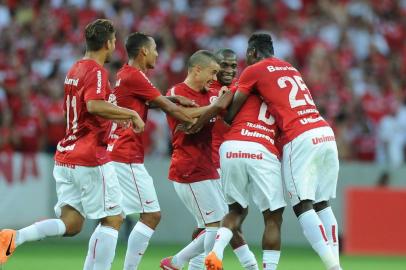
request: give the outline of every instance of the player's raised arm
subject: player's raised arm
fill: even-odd
[[[225,114],[224,120],[226,123],[231,124],[235,116],[239,111],[243,104],[244,104],[248,97],[248,95],[242,92],[237,90],[237,92],[235,93],[231,104],[226,115]]]
[[[186,131],[189,133],[195,133],[200,131],[204,126],[206,124],[214,117],[221,113],[222,111],[226,110],[229,105],[231,102],[233,97],[233,93],[230,91],[226,91],[217,101],[206,108],[204,110],[200,116],[197,121],[191,128]]]
[[[166,113],[175,118],[188,124],[193,123],[193,119],[195,116],[191,113],[186,110],[189,108],[183,108],[177,105],[171,101],[166,97],[162,96],[160,96],[155,99],[152,102],[154,105],[160,108]],[[189,99],[190,103],[189,102],[186,104],[194,104]],[[190,108],[193,109],[199,109],[197,108]]]

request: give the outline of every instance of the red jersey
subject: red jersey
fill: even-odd
[[[258,143],[263,145],[272,153],[279,157],[280,157],[280,153],[275,144],[277,132],[277,126],[274,117],[269,113],[267,104],[256,94],[251,94],[234,118],[229,132],[223,137],[226,140],[249,141]]]
[[[217,116],[217,120],[214,125],[212,132],[212,158],[216,168],[220,168],[219,153],[219,149],[224,140],[224,136],[229,130],[229,126],[222,120],[222,116]],[[214,81],[210,86],[210,90],[218,97],[220,91],[223,86],[218,81]],[[234,80],[228,88],[232,87],[236,82],[238,80]],[[212,103],[217,99],[213,98],[212,97],[211,103]]]
[[[168,115],[167,117],[169,126],[171,130],[173,151],[168,178],[173,181],[184,183],[190,183],[212,179],[218,179],[219,175],[211,156],[212,154],[212,129],[214,125],[215,119],[211,120],[199,133],[189,135],[179,131],[175,132],[176,126],[181,123]],[[192,100],[200,106],[205,106],[210,104],[210,99],[214,99],[217,94],[209,90],[206,92],[196,92],[184,83],[181,83],[176,85],[168,91],[167,96],[177,95],[186,97]]]
[[[275,117],[277,124],[282,133],[281,142],[284,145],[306,131],[319,127],[328,126],[328,123],[320,115],[315,105],[310,93],[299,72],[287,62],[281,60],[275,57],[270,57],[246,68],[240,76],[238,84],[238,89],[247,94],[257,91],[262,97],[267,104],[269,112]]]
[[[146,103],[162,95],[157,88],[156,89],[143,72],[129,65],[125,65],[117,72],[116,83],[113,93],[119,106],[135,110],[145,122],[147,121],[148,107]],[[108,147],[110,157],[113,161],[125,163],[144,163],[144,145],[143,134],[137,134],[130,128],[117,128],[117,124],[113,124]]]
[[[64,86],[64,108],[67,118],[66,135],[58,144],[55,156],[56,161],[63,163],[85,166],[97,166],[110,161],[106,151],[108,130],[111,122],[98,116],[91,114],[87,111],[86,102],[92,100],[106,100],[110,91],[108,80],[108,72],[94,60],[88,59],[77,61],[69,71],[65,79]]]

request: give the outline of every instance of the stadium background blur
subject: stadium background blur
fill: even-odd
[[[109,18],[114,22],[117,32],[117,47],[112,62],[107,65],[113,86],[115,73],[127,58],[123,44],[125,37],[134,30],[151,34],[157,42],[159,54],[157,66],[148,76],[163,93],[172,85],[185,79],[185,60],[196,50],[201,48],[214,50],[224,47],[232,48],[239,56],[239,73],[245,66],[245,51],[249,35],[256,31],[266,31],[271,33],[274,40],[275,55],[290,62],[301,71],[321,113],[332,125],[336,134],[340,158],[344,165],[344,177],[340,174],[340,181],[346,187],[352,184],[374,185],[378,182],[382,185],[406,186],[404,175],[406,132],[406,16],[406,0],[271,0],[152,0],[148,1],[112,0],[53,0],[49,1],[33,0],[0,0],[0,154],[35,155],[42,152],[51,157],[58,141],[65,133],[65,121],[63,113],[63,83],[66,72],[77,59],[81,58],[84,52],[83,30],[86,24],[97,18]],[[149,122],[145,133],[146,151],[152,163],[151,168],[164,167],[156,176],[151,172],[156,181],[165,182],[167,164],[170,153],[169,135],[164,114],[150,109]],[[344,207],[344,191],[341,185],[337,205],[340,209]],[[162,233],[157,238],[170,239]],[[174,207],[178,202],[167,201]],[[163,222],[160,230],[167,230]],[[167,183],[165,188],[172,188]]]

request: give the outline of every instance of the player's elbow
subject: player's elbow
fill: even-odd
[[[97,101],[96,101],[91,100],[86,102],[86,108],[89,113],[93,114],[97,114],[98,112],[98,110]]]

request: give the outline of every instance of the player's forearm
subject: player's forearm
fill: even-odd
[[[193,123],[193,116],[192,116],[186,112],[185,113],[185,108],[180,108],[182,107],[175,106],[175,108],[172,108],[167,111],[166,112],[173,117],[183,122],[189,123]]]
[[[116,120],[121,120],[130,119],[133,117],[137,116],[137,113],[134,111],[126,108],[120,107],[105,101],[101,100],[91,100],[86,103],[88,112],[92,114],[94,114],[107,119]]]
[[[204,107],[190,108],[182,108],[182,109],[189,117],[194,118],[198,117],[205,113],[211,107],[209,106],[202,106]]]

